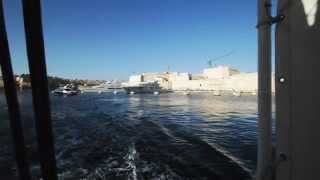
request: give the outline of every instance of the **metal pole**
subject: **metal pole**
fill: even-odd
[[[2,0],[0,0],[0,56],[1,68],[3,79],[6,98],[8,107],[8,111],[10,120],[10,124],[13,141],[17,166],[20,179],[25,180],[30,180],[31,178],[29,168],[29,164],[26,157],[26,150],[23,132],[21,119],[18,100],[17,96],[15,79],[14,78],[8,42],[5,24],[3,5]]]
[[[259,137],[258,142],[258,155],[257,180],[271,180],[272,176],[271,168],[272,162],[272,140],[271,105],[271,25],[267,23],[266,24],[258,26],[258,86],[259,90],[258,95],[258,113],[259,117],[258,128]],[[270,8],[271,4],[270,0],[258,0],[258,24],[262,22],[268,22],[271,16]]]
[[[31,78],[32,91],[33,95],[33,102],[35,114],[36,128],[38,142],[40,161],[42,176],[44,180],[57,180],[56,168],[56,164],[52,129],[51,114],[48,87],[47,73],[46,69],[45,54],[44,46],[42,25],[41,14],[41,7],[40,0],[22,0],[23,5],[24,23],[26,38],[27,49],[27,53]]]

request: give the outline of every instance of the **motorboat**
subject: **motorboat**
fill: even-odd
[[[69,96],[76,95],[80,94],[81,92],[78,88],[78,87],[72,84],[68,84],[62,87],[60,87],[52,91],[53,94],[58,95],[65,95]]]
[[[123,89],[129,94],[153,94],[157,95],[162,93],[166,93],[170,92],[170,90],[162,88],[159,84],[158,82],[139,82],[141,83],[132,84],[128,83],[123,85]]]

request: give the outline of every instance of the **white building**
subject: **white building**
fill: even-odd
[[[146,73],[139,75],[130,76],[129,81],[130,84],[135,84],[143,82],[151,82],[157,81],[161,87],[175,91],[214,91],[234,93],[250,93],[254,94],[257,93],[258,85],[258,77],[257,73],[244,73],[230,67],[221,65],[211,68],[204,69],[202,74],[198,74],[194,76],[189,73],[170,72],[162,73]],[[273,91],[274,91],[274,86],[272,87]]]
[[[139,83],[144,81],[143,75],[133,75],[129,77],[129,83]]]
[[[203,70],[203,76],[208,79],[220,79],[228,77],[233,75],[238,74],[241,72],[228,66],[226,66],[220,65],[212,68],[208,68]]]

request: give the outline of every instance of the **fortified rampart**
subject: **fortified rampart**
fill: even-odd
[[[215,67],[209,68],[203,70],[202,74],[193,75],[189,73],[170,72],[162,73],[145,73],[138,75],[130,76],[129,81],[130,84],[136,84],[142,82],[146,82],[157,81],[161,87],[175,91],[212,91],[220,93],[218,94],[229,93],[243,93],[256,94],[258,89],[258,77],[257,73],[247,73],[241,72],[228,66],[224,66],[220,65]],[[274,93],[274,85],[272,89]],[[273,80],[274,82],[274,75]]]

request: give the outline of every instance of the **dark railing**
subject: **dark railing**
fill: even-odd
[[[38,144],[42,178],[45,180],[57,180],[56,164],[52,128],[47,76],[42,26],[41,15],[41,7],[40,0],[22,0],[23,6],[24,25],[25,29],[27,51],[32,89],[33,103]],[[11,62],[8,42],[5,24],[2,0],[0,0],[0,58],[6,96],[8,106],[11,129],[15,147],[16,157],[20,179],[30,180],[31,177],[29,169],[29,165],[26,158],[26,151],[20,114],[15,82]]]
[[[28,58],[31,81],[33,99],[33,103],[35,115],[35,120],[39,150],[41,169],[43,178],[47,180],[52,179],[57,179],[56,170],[56,165],[51,119],[50,105],[48,89],[48,83],[46,67],[44,44],[42,27],[41,12],[41,7],[40,0],[23,0],[23,11],[25,32],[26,36],[27,54]]]
[[[26,150],[21,119],[16,89],[16,85],[12,67],[10,54],[7,35],[5,24],[3,5],[2,0],[0,0],[0,58],[1,68],[4,86],[5,93],[8,107],[8,112],[9,114],[11,131],[14,144],[15,154],[16,161],[20,177],[25,180],[30,180],[31,178],[29,169],[29,165],[26,158]]]

